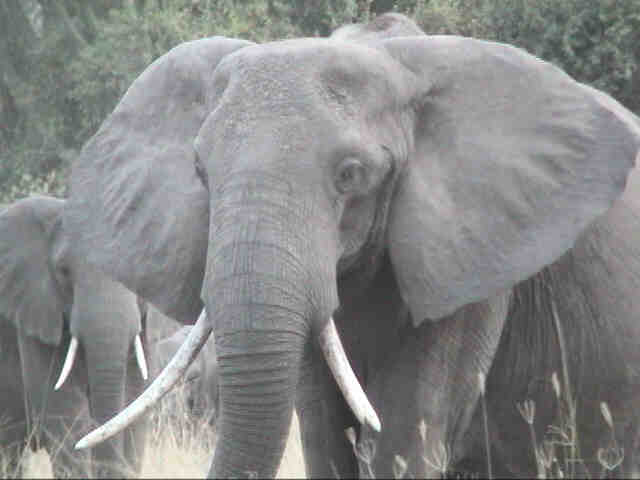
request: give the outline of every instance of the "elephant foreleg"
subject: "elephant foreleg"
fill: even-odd
[[[482,379],[486,378],[499,342],[508,307],[509,294],[503,294],[486,301],[464,307],[451,316],[432,323],[425,322],[418,328],[409,328],[401,341],[401,345],[375,374],[367,386],[367,393],[381,417],[383,428],[380,434],[364,428],[360,437],[360,445],[371,457],[370,464],[360,466],[360,474],[390,477],[401,474],[408,477],[432,477],[445,473],[464,452],[463,439],[480,397]]]
[[[50,456],[55,477],[63,476],[86,477],[91,472],[88,454],[75,451],[73,447],[82,432],[88,428],[88,406],[82,385],[78,385],[73,374],[68,381],[59,391],[52,390],[55,378],[61,367],[63,351],[44,344],[38,340],[28,337],[19,337],[18,343],[21,361],[25,403],[29,427],[28,436],[30,440],[35,440],[37,445],[46,448]]]

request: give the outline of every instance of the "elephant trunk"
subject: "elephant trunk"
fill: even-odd
[[[243,475],[263,478],[274,477],[284,450],[289,429],[303,349],[310,336],[310,318],[315,307],[310,304],[309,282],[301,275],[302,269],[292,268],[290,256],[278,247],[257,241],[246,245],[241,253],[230,253],[238,257],[215,262],[221,270],[209,272],[211,280],[207,294],[211,297],[209,317],[214,326],[219,371],[220,413],[218,420],[218,441],[210,474],[216,478]],[[232,243],[215,249],[223,256],[228,252],[238,252],[238,243]],[[234,265],[232,272],[224,272],[230,265]]]
[[[101,345],[101,338],[92,338],[83,342],[87,364],[87,370],[89,381],[89,401],[90,413],[93,420],[100,424],[108,420],[119,412],[125,406],[126,379],[128,358],[129,354],[128,345],[121,344],[120,348],[114,349],[112,344]],[[98,476],[122,476],[128,473],[117,470],[118,465],[122,465],[124,458],[124,434],[120,434],[109,441],[94,448],[93,453],[94,462],[98,463],[94,467]]]
[[[286,445],[303,351],[322,321],[326,322],[338,304],[335,277],[336,241],[327,234],[331,229],[319,229],[308,221],[309,211],[305,212],[291,196],[291,183],[281,178],[244,174],[237,177],[230,176],[218,190],[225,193],[219,197],[212,195],[209,247],[204,285],[202,294],[214,332],[219,375],[219,398],[220,414],[217,421],[218,439],[210,473],[214,478],[243,476],[274,477]]]

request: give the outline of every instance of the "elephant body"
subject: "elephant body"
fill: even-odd
[[[92,427],[110,418],[141,392],[145,386],[134,355],[134,340],[136,336],[146,345],[145,307],[134,294],[85,265],[75,256],[60,220],[65,201],[47,197],[31,197],[12,204],[0,213],[0,343],[0,405],[3,422],[0,434],[2,448],[18,463],[25,448],[42,446],[48,450],[55,476],[132,476],[138,473],[144,451],[145,420],[138,422],[123,434],[88,453],[74,450],[74,443]],[[67,361],[73,337],[78,345],[73,361]],[[59,379],[65,363],[70,367],[67,378]]]
[[[330,39],[293,39],[259,45],[241,40],[216,37],[181,44],[153,63],[133,84],[72,167],[70,200],[64,219],[82,257],[184,324],[189,323],[205,308],[186,340],[191,356],[213,329],[219,377],[218,438],[209,476],[274,476],[282,454],[294,405],[298,413],[307,472],[311,477],[432,476],[469,465],[481,466],[485,409],[497,472],[535,473],[513,405],[529,395],[539,404],[535,428],[554,420],[554,411],[531,380],[555,372],[571,381],[571,395],[580,394],[575,418],[584,437],[580,449],[591,466],[608,431],[592,414],[604,401],[625,434],[615,438],[634,451],[637,425],[628,408],[636,394],[637,278],[635,186],[626,184],[640,148],[640,120],[608,95],[576,81],[557,68],[513,46],[467,38],[423,35],[409,18],[384,14],[369,24],[343,27]],[[616,388],[603,388],[602,364],[611,369],[606,379]]]

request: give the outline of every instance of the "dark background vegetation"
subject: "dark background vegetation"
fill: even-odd
[[[5,203],[32,193],[65,194],[67,173],[71,161],[113,108],[135,77],[151,62],[177,44],[192,39],[215,35],[245,38],[259,42],[288,37],[326,35],[337,26],[354,21],[364,21],[387,11],[397,11],[410,15],[430,34],[456,34],[505,42],[517,45],[561,67],[577,79],[610,93],[630,109],[640,114],[640,0],[236,0],[0,0],[0,203]]]

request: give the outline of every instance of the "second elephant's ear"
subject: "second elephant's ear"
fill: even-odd
[[[15,328],[48,344],[56,345],[60,342],[63,328],[63,319],[64,305],[56,284],[54,268],[50,261],[51,233],[63,207],[65,201],[44,197],[33,197],[15,202],[0,213],[0,315],[13,323]]]
[[[70,197],[64,217],[65,230],[69,231],[76,253],[155,305],[166,314],[185,323],[193,323],[202,308],[200,297],[208,240],[208,195],[195,167],[194,139],[206,116],[214,106],[211,99],[211,79],[220,60],[230,53],[252,43],[240,40],[214,37],[181,44],[155,61],[135,80],[113,112],[84,148],[72,168]]]
[[[380,44],[407,71],[416,114],[413,147],[409,155],[406,175],[402,178],[391,210],[388,235],[390,253],[400,286],[416,324],[428,318],[437,319],[470,302],[482,299],[529,277],[570,249],[581,232],[621,194],[640,145],[640,124],[637,118],[608,95],[576,82],[559,69],[519,49],[506,45],[460,37],[435,36],[391,39]]]

